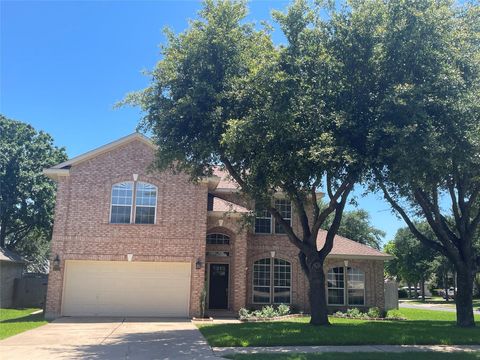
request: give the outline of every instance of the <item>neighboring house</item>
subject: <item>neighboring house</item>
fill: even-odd
[[[207,309],[237,311],[242,307],[259,307],[266,304],[290,303],[296,310],[308,311],[308,283],[298,263],[298,249],[291,245],[279,226],[266,213],[256,219],[254,228],[245,227],[244,214],[250,208],[240,196],[235,184],[220,173],[196,183],[191,183],[186,175],[167,172],[157,173],[147,170],[154,159],[155,148],[148,138],[136,133],[45,170],[45,174],[58,182],[54,229],[51,247],[52,265],[49,276],[46,312],[47,319],[62,316],[195,316],[199,314],[201,293],[205,282],[207,289]],[[384,306],[384,262],[389,256],[359,243],[338,236],[324,269],[328,272],[328,301],[331,308]],[[299,228],[298,220],[289,201],[279,196],[273,200],[295,229]],[[323,243],[325,234],[322,230],[318,237],[319,247]]]
[[[0,308],[6,308],[11,307],[13,303],[14,287],[15,279],[21,278],[26,265],[26,261],[21,256],[14,252],[0,247]]]

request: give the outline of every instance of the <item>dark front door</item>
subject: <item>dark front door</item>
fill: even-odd
[[[229,264],[210,264],[209,281],[209,309],[228,309],[228,290],[229,268]]]

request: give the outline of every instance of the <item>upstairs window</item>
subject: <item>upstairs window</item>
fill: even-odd
[[[154,224],[155,222],[156,203],[157,195],[157,188],[149,183],[139,182],[136,185],[136,191],[135,224]]]
[[[266,210],[261,209],[256,211],[255,226],[255,233],[260,234],[269,234],[273,233],[280,234],[284,234],[286,233],[278,222],[273,219],[270,213]],[[284,199],[276,199],[274,203],[275,208],[277,209],[284,220],[291,226],[292,222],[292,210],[291,201]]]
[[[259,210],[256,215],[255,222],[255,233],[266,234],[270,234],[272,231],[272,221],[271,214],[266,210]]]
[[[285,199],[276,199],[275,202],[275,207],[279,212],[283,219],[291,226],[292,210],[290,201]],[[278,222],[275,222],[275,233],[280,234],[284,234],[286,233]]]
[[[111,210],[110,223],[119,224],[128,224],[134,222],[137,224],[155,224],[157,189],[154,185],[142,182],[123,182],[112,185],[111,202]],[[134,201],[134,193],[135,195],[135,205],[133,205]]]
[[[131,222],[132,207],[133,191],[133,182],[124,182],[117,184],[113,185],[112,189],[111,200],[111,217],[110,222],[112,223],[127,224]]]

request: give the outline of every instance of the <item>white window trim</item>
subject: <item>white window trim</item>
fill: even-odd
[[[129,224],[131,224],[132,223],[135,194],[135,185],[133,181],[120,181],[122,182],[118,182],[111,185],[110,198],[110,209],[109,220],[109,224],[120,225],[124,225],[129,223],[113,223],[112,220],[112,216],[113,206],[123,206],[125,207],[129,205],[114,205],[112,199],[113,201],[113,190],[116,185],[127,183],[132,184],[132,202],[130,206],[131,207],[130,216],[130,220]]]
[[[345,290],[346,294],[345,300],[346,298],[347,305],[358,306],[365,306],[366,300],[366,272],[359,268],[350,267],[347,267],[347,274],[346,272],[347,278]],[[363,274],[363,303],[362,305],[356,304],[350,304],[348,293],[348,268],[355,269],[361,271]]]
[[[366,273],[362,269],[349,266],[348,267],[342,266],[334,266],[336,267],[329,268],[327,272],[327,305],[338,306],[365,306],[366,302]],[[328,290],[332,289],[333,290],[339,290],[343,288],[332,287],[328,287],[328,271],[335,268],[343,268],[344,274],[343,272],[344,278],[344,286],[343,290],[344,296],[344,303],[335,304],[329,302]],[[363,305],[357,304],[350,304],[348,290],[349,289],[348,285],[349,281],[348,276],[348,268],[358,270],[362,272],[364,277],[363,286]]]
[[[134,216],[131,221],[131,223],[138,225],[155,225],[157,222],[157,215],[158,195],[158,187],[155,185],[147,182],[141,181],[138,181],[134,182],[134,197],[133,199],[135,208],[134,211]],[[141,207],[150,207],[155,209],[154,214],[154,223],[152,224],[139,224],[135,223],[137,206],[136,201],[137,184],[145,184],[153,186],[155,189],[155,205],[138,205]]]
[[[274,199],[274,204],[276,208],[276,206],[275,202],[277,201],[281,201],[285,200],[289,202],[290,204],[290,218],[282,218],[287,221],[288,220],[289,225],[292,226],[293,208],[291,200],[285,199],[286,198],[281,198],[279,199]],[[275,230],[275,225],[274,227],[273,225],[272,232],[273,234],[273,232],[278,235],[287,235],[287,233],[277,233]],[[276,226],[276,221],[275,219],[272,219],[272,224],[274,220],[275,220],[275,224]],[[280,227],[280,224],[279,225]]]
[[[142,225],[156,225],[157,221],[158,192],[158,187],[154,184],[142,181],[121,181],[111,185],[110,198],[110,207],[109,220],[109,224],[116,225],[125,225],[129,224]],[[155,202],[155,206],[149,205],[140,205],[140,207],[151,207],[155,208],[154,224],[135,224],[136,210],[136,199],[137,183],[141,183],[150,185],[154,187],[156,192]],[[113,206],[129,206],[127,205],[114,205],[112,200],[113,198],[113,189],[115,185],[123,184],[125,183],[132,184],[132,200],[130,216],[130,223],[114,223],[110,220],[112,220],[112,212]]]
[[[276,257],[274,258],[262,258],[258,259],[253,262],[252,283],[252,304],[268,304],[272,305],[287,304],[292,304],[292,262],[282,258]],[[265,259],[270,259],[270,289],[269,296],[270,302],[258,302],[254,300],[255,296],[254,291],[255,286],[254,283],[254,268],[256,262]],[[274,261],[276,259],[286,261],[290,266],[290,284],[289,288],[290,302],[286,303],[282,302],[277,302],[279,303],[274,302],[274,296],[275,298],[274,291],[275,287],[283,288],[287,286],[274,286],[274,272],[275,268]]]
[[[269,214],[269,217],[261,217],[255,216],[255,222],[257,218],[258,219],[270,219],[270,232],[266,233],[267,232],[258,232],[257,233],[255,223],[254,226],[254,233],[258,235],[269,235],[273,233],[273,224],[274,220],[271,214]]]
[[[345,267],[343,266],[334,266],[336,267],[329,268],[327,271],[327,295],[326,293],[327,299],[327,305],[340,306],[346,305],[346,292],[345,294],[346,286],[346,276]],[[328,272],[331,270],[336,268],[343,268],[343,280],[344,286],[343,288],[339,287],[328,287]],[[342,303],[331,303],[329,300],[329,295],[328,291],[331,290],[343,290],[344,297],[344,302]]]

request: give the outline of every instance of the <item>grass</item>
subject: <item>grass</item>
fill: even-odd
[[[332,327],[317,327],[309,324],[309,317],[295,318],[284,321],[232,324],[201,324],[197,325],[211,346],[223,347],[232,346],[246,347],[250,346],[327,345],[349,345],[412,344],[424,345],[429,344],[462,345],[480,344],[480,326],[472,329],[458,328],[455,324],[455,313],[438,311],[402,308],[399,312],[409,320],[401,321],[377,321],[331,318]],[[480,316],[475,315],[476,322],[480,321]]]
[[[480,353],[476,352],[450,353],[428,352],[406,352],[404,353],[332,353],[310,354],[245,354],[227,355],[226,358],[237,360],[382,360],[386,359],[393,360],[406,360],[410,359],[421,360],[442,360],[446,359],[453,360],[480,360]]]
[[[456,308],[455,307],[455,302],[452,300],[446,301],[441,297],[433,297],[431,298],[427,298],[425,302],[421,301],[421,299],[409,300],[411,299],[401,299],[402,302],[410,304],[425,304],[438,305],[442,307]],[[473,299],[473,306],[475,309],[480,308],[480,299]]]
[[[24,309],[12,309],[0,308],[0,340],[34,328],[38,327],[47,323],[43,317],[43,313],[35,314],[31,314],[39,309],[32,308]]]

